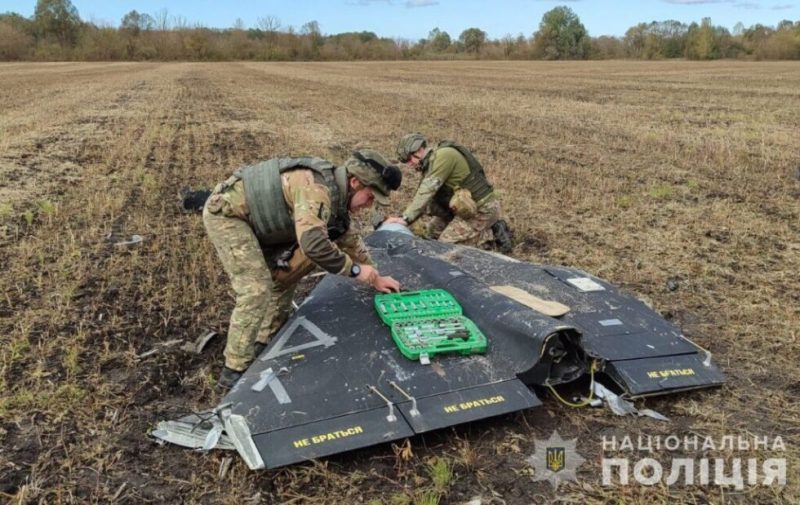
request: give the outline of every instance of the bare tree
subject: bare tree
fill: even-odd
[[[173,16],[173,27],[177,30],[184,30],[190,27],[188,19],[179,15],[175,15],[177,16]]]
[[[170,28],[169,19],[169,15],[168,10],[165,8],[157,12],[156,12],[154,17],[156,29],[159,31],[166,31]]]
[[[280,28],[281,24],[280,20],[276,17],[272,16],[266,16],[257,18],[257,24],[260,29],[270,34],[277,32]]]

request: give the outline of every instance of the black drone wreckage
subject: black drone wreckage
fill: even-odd
[[[159,424],[153,437],[197,449],[235,448],[251,469],[274,468],[399,439],[454,425],[542,405],[531,386],[553,387],[591,374],[593,390],[617,413],[637,412],[626,399],[721,385],[725,379],[706,352],[643,303],[602,280],[575,269],[535,265],[490,252],[412,237],[404,227],[393,225],[377,231],[366,240],[382,274],[394,276],[407,290],[444,289],[454,296],[465,313],[489,339],[486,354],[435,356],[428,365],[403,357],[373,306],[374,292],[345,277],[328,275],[318,284],[260,356],[214,410]]]

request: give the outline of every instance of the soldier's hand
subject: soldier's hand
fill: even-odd
[[[403,217],[398,217],[394,216],[388,218],[384,220],[383,224],[399,224],[407,226],[407,223]]]
[[[375,281],[379,276],[378,271],[373,267],[369,265],[365,264],[359,264],[361,270],[359,274],[356,278],[357,281],[370,286],[374,286]]]
[[[400,289],[400,283],[392,277],[388,276],[378,276],[373,285],[373,286],[377,291],[385,293],[394,292],[398,292]]]
[[[361,271],[356,278],[356,280],[367,285],[369,285],[381,292],[386,293],[394,291],[399,291],[400,285],[398,281],[388,276],[380,276],[378,271],[372,266],[365,264],[360,264]]]

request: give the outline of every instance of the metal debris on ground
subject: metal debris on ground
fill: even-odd
[[[213,432],[220,432],[219,436],[215,435],[216,441],[212,448],[234,450],[234,444],[222,431],[223,424],[215,410],[211,410],[197,414],[193,414],[174,421],[165,421],[159,422],[155,430],[150,433],[159,443],[168,442],[189,448],[206,450],[209,440],[209,435]]]
[[[114,246],[119,247],[130,247],[138,244],[143,241],[143,237],[137,234],[134,234],[127,240],[116,242],[115,241]]]
[[[660,421],[669,421],[669,419],[661,414],[650,409],[645,409],[639,410],[634,406],[632,402],[626,400],[615,394],[598,382],[593,382],[593,389],[594,393],[598,398],[602,398],[614,414],[622,416],[627,415],[647,416]]]
[[[205,333],[201,335],[192,343],[187,342],[180,348],[183,350],[194,353],[199,354],[204,350],[208,343],[211,339],[218,335],[218,333],[212,330],[210,330]]]
[[[155,347],[152,349],[135,356],[135,360],[141,360],[152,355],[156,353],[163,348],[169,347],[178,344],[184,341],[181,339],[175,339],[155,344]]]

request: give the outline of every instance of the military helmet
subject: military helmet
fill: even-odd
[[[374,190],[375,200],[381,205],[389,205],[389,192],[398,189],[402,181],[402,174],[399,168],[389,163],[377,150],[366,148],[354,151],[351,157],[344,163],[348,174],[353,176],[366,186],[370,187]]]
[[[408,162],[410,155],[423,147],[427,146],[427,139],[420,133],[415,132],[404,135],[399,141],[396,152],[399,160],[404,163]]]

